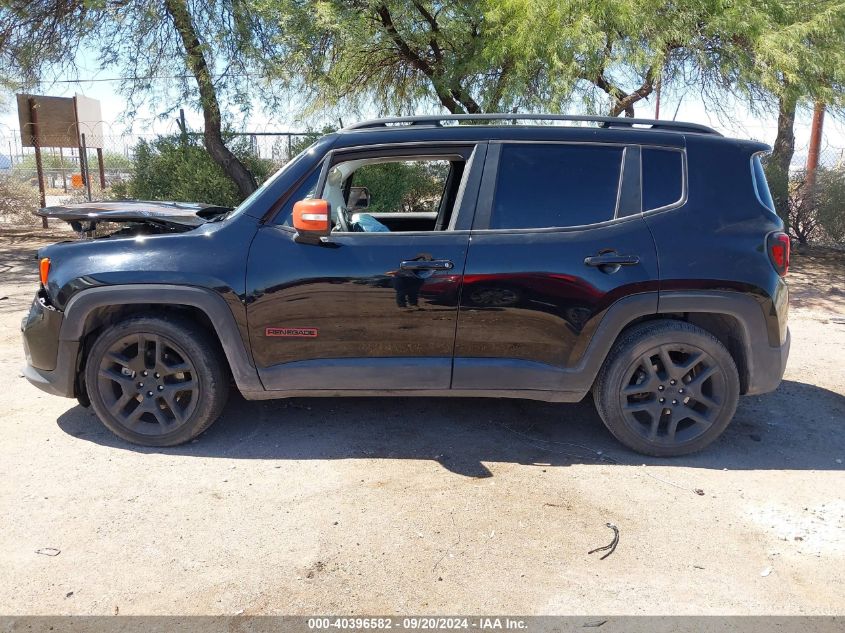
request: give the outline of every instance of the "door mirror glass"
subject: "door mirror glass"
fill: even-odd
[[[295,202],[293,209],[293,225],[297,232],[297,237],[304,241],[318,241],[322,237],[328,236],[331,228],[330,219],[330,204],[324,199],[305,199]]]
[[[368,208],[370,205],[370,193],[368,187],[356,186],[351,186],[348,201],[348,208],[352,211],[357,211]]]

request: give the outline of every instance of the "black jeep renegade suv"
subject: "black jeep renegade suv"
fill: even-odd
[[[64,218],[82,229],[100,220],[118,221],[124,227],[108,236],[51,245],[40,252],[41,286],[22,326],[27,357],[26,378],[43,390],[90,404],[107,427],[127,441],[154,446],[178,445],[202,433],[222,412],[232,379],[246,399],[366,395],[510,397],[575,403],[591,392],[600,415],[611,432],[630,449],[653,455],[679,455],[702,449],[720,435],[733,416],[740,394],[762,394],[779,386],[789,349],[787,271],[790,245],[772,203],[759,158],[769,148],[757,142],[725,138],[710,128],[692,124],[648,120],[510,114],[388,119],[362,123],[324,137],[290,162],[235,210],[189,204],[127,202],[44,209],[40,213]],[[367,187],[366,173],[399,174],[410,165],[440,183],[436,194],[390,207]]]

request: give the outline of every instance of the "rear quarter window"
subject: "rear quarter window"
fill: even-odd
[[[503,145],[497,174],[495,194],[489,229],[510,229],[567,227],[594,224],[612,219],[615,215],[620,179],[623,151],[623,147],[611,146],[567,144],[529,144],[516,143]]]
[[[760,155],[754,155],[752,158],[752,174],[754,187],[758,200],[771,211],[774,213],[776,212],[772,196],[768,185]]]
[[[643,147],[641,151],[642,179],[642,206],[644,212],[676,204],[681,201],[683,194],[683,151]]]

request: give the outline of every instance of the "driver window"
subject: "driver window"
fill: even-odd
[[[388,232],[445,230],[449,225],[464,170],[463,158],[450,156],[431,158],[368,158],[346,161],[332,166],[328,173],[322,195],[331,205],[333,232]]]

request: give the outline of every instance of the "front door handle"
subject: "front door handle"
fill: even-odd
[[[421,270],[451,270],[454,266],[453,262],[448,260],[411,260],[407,261],[402,261],[399,269],[412,271]]]
[[[638,256],[630,255],[620,255],[616,253],[607,253],[598,255],[586,257],[584,261],[586,265],[595,267],[610,266],[618,267],[621,266],[627,266],[639,264],[640,260]]]

